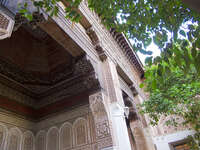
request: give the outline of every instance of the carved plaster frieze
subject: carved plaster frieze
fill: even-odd
[[[92,112],[94,119],[95,124],[96,138],[97,141],[101,141],[103,139],[108,138],[110,142],[105,146],[110,146],[109,144],[113,143],[112,142],[111,134],[110,129],[110,124],[108,118],[108,117],[103,101],[102,93],[100,92],[94,94],[89,97],[90,108]],[[100,142],[100,144],[104,144],[102,143]],[[102,147],[101,145],[100,147]]]

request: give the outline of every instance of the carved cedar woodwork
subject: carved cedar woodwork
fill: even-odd
[[[0,44],[2,47],[0,54],[0,76],[1,80],[5,85],[13,88],[14,89],[7,88],[3,88],[2,96],[26,105],[32,106],[35,110],[45,106],[56,102],[76,95],[91,90],[97,90],[100,86],[95,74],[94,69],[89,59],[85,55],[77,57],[72,56],[61,46],[55,41],[45,32],[39,27],[33,29],[26,24],[22,24],[20,28],[15,32],[11,38],[1,41]],[[20,55],[14,55],[15,53]]]
[[[129,109],[129,113],[128,118],[130,121],[134,121],[139,119],[139,115],[137,111],[136,105],[132,99],[131,101],[131,97],[130,99],[127,95],[127,97],[124,97],[124,101],[125,107],[126,105]]]
[[[134,85],[131,85],[130,88],[133,94],[133,96],[137,96],[138,94],[138,92]]]
[[[111,30],[110,28],[110,33],[112,36],[117,42],[123,51],[123,52],[127,58],[134,66],[137,70],[140,75],[141,78],[143,78],[144,74],[144,72],[142,64],[137,56],[133,50],[132,47],[128,41],[125,37],[123,33],[120,33],[116,31],[116,30],[112,28]]]
[[[91,26],[89,29],[88,28],[86,32],[87,34],[91,40],[93,45],[94,45],[94,47],[98,54],[100,59],[101,59],[101,61],[107,60],[106,59],[107,57],[105,52],[103,48],[103,46],[99,40],[99,39],[95,31]]]
[[[34,12],[32,16],[33,16],[32,20],[31,21],[26,18],[20,14],[18,12],[15,16],[15,20],[14,31],[18,30],[21,25],[25,24],[32,28],[32,29],[36,29],[39,23],[43,23],[47,21],[43,15],[43,14],[38,12]]]

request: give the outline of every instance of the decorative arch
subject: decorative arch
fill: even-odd
[[[61,126],[60,131],[60,150],[63,150],[72,148],[73,142],[73,137],[72,128],[72,124],[68,122],[66,122]]]
[[[8,130],[6,126],[4,124],[0,124],[0,149],[3,149],[1,150],[5,149],[7,134],[8,134]]]
[[[73,129],[74,145],[77,146],[83,145],[88,143],[89,136],[88,123],[86,119],[82,118],[77,118],[73,125]]]
[[[22,150],[34,150],[34,142],[35,144],[34,139],[35,141],[33,133],[30,131],[26,131],[25,133],[24,131],[23,137],[22,146]]]
[[[49,129],[47,135],[47,150],[59,150],[59,131],[57,127],[53,127]]]
[[[8,141],[6,150],[21,150],[22,135],[22,133],[16,126],[15,128],[11,128],[8,133]]]
[[[38,132],[36,136],[36,140],[35,144],[36,150],[46,150],[46,132],[42,130]]]

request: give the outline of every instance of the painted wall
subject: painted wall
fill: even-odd
[[[170,143],[172,143],[184,140],[188,135],[193,135],[194,133],[194,131],[186,130],[185,131],[181,131],[171,134],[160,136],[155,137],[153,140],[154,140],[154,141],[155,146],[156,144],[157,150],[171,150],[170,147]]]

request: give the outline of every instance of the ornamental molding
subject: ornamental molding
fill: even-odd
[[[110,124],[108,118],[108,117],[103,101],[102,93],[100,92],[94,94],[89,97],[90,108],[92,112],[94,119],[95,125],[96,137],[97,141],[98,141],[104,138],[111,136],[110,128]]]
[[[15,15],[15,22],[14,29],[12,30],[16,31],[20,28],[19,27],[25,24],[32,29],[32,30],[37,29],[39,23],[44,23],[48,20],[47,19],[44,15],[43,13],[37,12],[33,12],[32,17],[33,15],[33,17],[31,21],[29,20],[25,17],[18,13]]]
[[[94,45],[94,48],[97,52],[101,61],[103,61],[107,59],[107,56],[102,44],[99,39],[96,33],[94,28],[92,27],[89,28],[89,30],[88,28],[86,32],[87,34],[91,40],[93,45]]]

